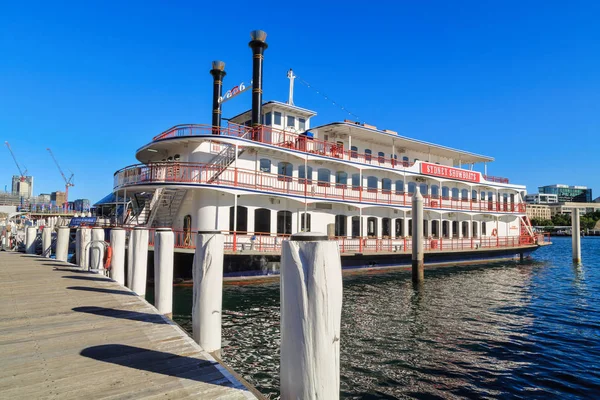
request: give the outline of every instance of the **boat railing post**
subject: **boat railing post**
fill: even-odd
[[[304,232],[292,235],[290,239],[283,242],[281,260],[280,300],[281,308],[281,357],[280,361],[281,393],[282,399],[340,399],[340,342],[342,295],[342,280],[340,254],[337,241],[327,241],[327,235],[323,233]]]

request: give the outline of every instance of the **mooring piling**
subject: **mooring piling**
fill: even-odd
[[[35,227],[27,227],[26,232],[26,254],[35,254],[36,252],[36,246],[37,228]]]
[[[104,269],[104,264],[103,264],[105,248],[105,233],[104,228],[100,227],[93,227],[91,234],[91,241],[89,247],[89,252],[90,268],[102,273]]]
[[[59,226],[57,231],[56,250],[56,261],[68,261],[68,252],[70,237],[70,228],[66,226]]]
[[[110,245],[112,252],[110,270],[110,277],[121,285],[125,285],[125,240],[126,232],[123,228],[112,228],[110,235]]]
[[[221,348],[222,293],[223,283],[224,237],[219,231],[198,231],[193,266],[193,301],[192,314],[193,338],[201,347],[210,352],[218,352]]]
[[[159,228],[155,230],[154,249],[154,261],[155,303],[156,307],[160,313],[172,319],[173,287],[173,274],[174,252],[174,235],[172,229],[168,228]]]
[[[42,256],[46,258],[50,258],[51,254],[52,232],[52,228],[49,226],[45,226],[42,231]]]
[[[131,237],[129,245],[132,249],[133,264],[131,269],[132,273],[132,285],[131,290],[141,297],[145,297],[146,290],[148,251],[148,239],[149,233],[147,228],[141,227],[135,227],[131,233]]]
[[[84,269],[88,269],[89,263],[89,253],[88,248],[91,241],[91,228],[83,226],[77,229],[76,238],[76,259],[77,263],[80,267]]]
[[[421,283],[424,279],[424,268],[423,233],[424,235],[423,226],[423,198],[417,185],[415,192],[412,197],[412,279],[414,283]]]
[[[327,240],[327,234],[307,232],[292,235],[290,240],[282,243],[280,292],[281,300],[281,370],[281,399],[339,399],[340,385],[340,341],[342,294],[342,279],[340,254],[337,242]]]
[[[572,258],[574,263],[581,263],[581,248],[580,225],[580,211],[577,207],[573,207],[572,218],[572,222],[571,220],[572,226]]]

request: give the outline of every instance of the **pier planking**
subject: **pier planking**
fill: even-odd
[[[154,307],[124,287],[105,277],[81,271],[70,264],[17,253],[0,252],[0,398],[20,399],[45,398],[75,399],[88,398],[184,399],[189,398],[216,399],[242,399],[257,398],[248,389],[189,337],[180,327],[158,313]]]

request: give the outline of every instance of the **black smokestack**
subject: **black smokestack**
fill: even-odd
[[[252,104],[251,119],[252,127],[255,128],[262,124],[262,87],[263,65],[263,54],[268,46],[265,41],[267,36],[266,32],[259,30],[251,31],[251,36],[252,40],[249,42],[249,46],[252,50],[253,54],[253,72],[252,77],[253,81],[252,90]]]
[[[227,72],[224,71],[225,63],[221,61],[212,61],[212,69],[210,73],[213,77],[213,95],[212,114],[212,118],[213,134],[220,134],[221,118],[221,104],[219,103],[219,99],[222,95],[222,81]]]

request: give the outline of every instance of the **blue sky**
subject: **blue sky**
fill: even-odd
[[[227,63],[226,89],[251,78],[251,53],[247,45],[251,29],[262,29],[268,32],[264,82],[265,100],[287,100],[288,68],[368,123],[413,137],[497,158],[488,168],[488,174],[507,177],[536,193],[539,185],[561,183],[592,186],[595,198],[600,195],[600,175],[598,171],[600,112],[600,2],[518,1],[388,1],[284,2],[280,1],[240,2],[91,1],[59,2],[4,2],[0,16],[0,132],[35,179],[35,194],[64,189],[64,183],[45,148],[50,146],[64,169],[76,173],[70,199],[85,197],[95,202],[112,190],[112,173],[135,162],[134,151],[162,131],[179,123],[211,123],[211,61],[217,58]],[[306,87],[297,84],[295,104],[318,111],[317,124],[346,119],[346,114]],[[5,146],[0,152],[0,184],[10,188],[11,175],[18,173]],[[227,103],[223,110],[226,117],[250,107],[249,92]]]

